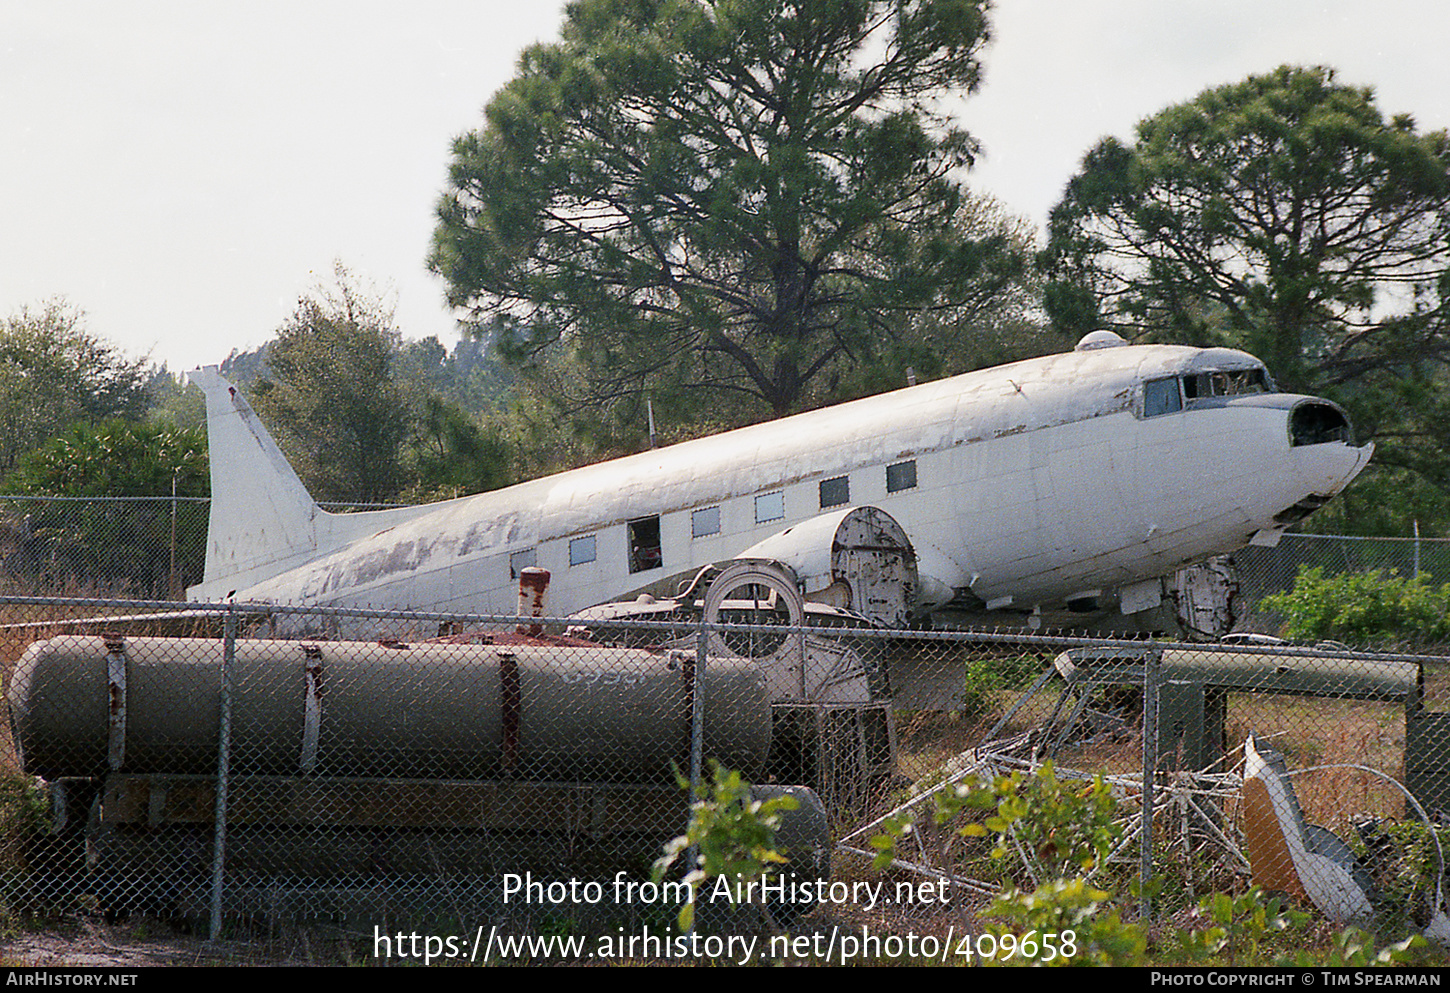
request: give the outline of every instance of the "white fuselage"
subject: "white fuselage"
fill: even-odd
[[[400,511],[331,516],[315,509],[294,477],[268,483],[267,475],[286,469],[272,454],[241,455],[242,472],[225,475],[238,456],[216,440],[243,435],[228,417],[261,431],[248,407],[215,373],[207,387],[214,473],[212,526],[206,579],[190,595],[310,604],[513,614],[517,603],[516,568],[535,564],[552,572],[549,614],[568,613],[735,556],[756,542],[822,513],[824,493],[854,504],[879,506],[901,523],[915,545],[925,586],[971,593],[991,608],[1023,609],[1122,588],[1256,540],[1271,540],[1289,524],[1282,515],[1305,498],[1328,499],[1355,477],[1370,455],[1343,438],[1291,445],[1290,411],[1297,404],[1325,402],[1271,393],[1231,396],[1145,417],[1144,383],[1197,370],[1257,366],[1245,353],[1169,346],[1119,346],[1044,357],[947,379],[558,474],[477,496]],[[629,546],[639,535],[629,523],[658,519],[658,556],[644,568]]]

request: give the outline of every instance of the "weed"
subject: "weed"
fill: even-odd
[[[668,843],[664,856],[655,863],[654,881],[658,883],[691,846],[698,850],[695,863],[683,879],[695,895],[707,880],[723,879],[748,893],[750,884],[762,879],[787,860],[775,849],[775,833],[780,826],[782,812],[797,809],[799,801],[788,795],[761,801],[752,799],[751,788],[739,774],[711,761],[711,783],[702,785],[692,807],[687,833]],[[690,931],[694,922],[695,900],[683,903],[677,916],[680,929]],[[680,777],[681,786],[688,789],[689,782]]]
[[[1044,662],[1040,656],[1029,654],[1014,655],[972,655],[964,664],[964,688],[960,709],[963,715],[970,716],[985,714],[997,705],[998,697],[1003,691],[1023,688],[1043,670]]]

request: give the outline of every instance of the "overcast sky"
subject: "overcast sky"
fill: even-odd
[[[276,2],[0,0],[0,315],[60,295],[87,311],[89,330],[179,372],[263,343],[336,258],[396,298],[398,322],[408,336],[457,341],[440,282],[425,270],[434,206],[445,180],[451,138],[480,124],[482,105],[514,72],[517,55],[529,43],[556,37],[563,4],[538,0],[414,0],[410,3],[321,0]],[[986,147],[972,184],[1040,225],[1087,149],[1105,134],[1129,137],[1137,120],[1206,89],[1287,63],[1333,65],[1344,82],[1375,87],[1383,114],[1411,112],[1424,130],[1450,127],[1450,62],[1445,56],[1450,10],[1435,0],[999,0],[982,90],[962,104],[962,121]]]

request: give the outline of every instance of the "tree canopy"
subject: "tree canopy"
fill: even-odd
[[[481,423],[461,407],[431,391],[423,396],[415,427],[413,450],[416,481],[408,495],[415,498],[453,497],[495,489],[513,483],[512,452],[499,426],[493,422]]]
[[[93,425],[78,424],[25,455],[4,483],[6,493],[72,497],[163,496],[173,493],[183,497],[203,497],[209,495],[209,474],[206,438],[204,429],[113,419]]]
[[[747,398],[779,415],[810,402],[810,391],[827,376],[890,357],[906,314],[971,311],[1022,274],[1023,260],[1004,233],[960,237],[961,177],[978,150],[972,138],[953,122],[945,103],[977,88],[988,29],[986,0],[581,0],[570,5],[561,41],[526,50],[517,75],[487,106],[485,127],[456,140],[449,188],[441,200],[431,266],[449,281],[451,302],[494,328],[501,351],[517,364],[551,362],[579,405],[646,393],[699,408],[702,396],[680,397],[680,386]]]
[[[1370,89],[1342,84],[1330,68],[1287,67],[1215,89],[1140,122],[1133,145],[1108,137],[1092,149],[1050,218],[1047,305],[1054,322],[1076,334],[1107,325],[1135,338],[1238,346],[1261,357],[1286,389],[1327,395],[1350,407],[1359,431],[1381,443],[1376,462],[1425,471],[1443,487],[1450,485],[1450,464],[1442,457],[1447,434],[1446,376],[1450,355],[1450,141],[1445,132],[1420,133],[1409,114],[1384,119]]]
[[[1250,347],[1274,364],[1278,376],[1297,385],[1346,383],[1392,356],[1444,353],[1450,342],[1444,332],[1450,166],[1450,139],[1442,132],[1420,135],[1408,114],[1386,121],[1374,105],[1372,90],[1339,84],[1328,68],[1282,67],[1273,73],[1205,92],[1189,103],[1169,108],[1138,124],[1136,145],[1105,139],[1089,153],[1051,217],[1049,255],[1056,281],[1047,300],[1054,319],[1083,331],[1109,323],[1130,332],[1210,341],[1227,337]]]
[[[434,337],[404,342],[394,324],[391,306],[338,263],[333,282],[302,298],[290,320],[259,350],[231,354],[221,369],[243,385],[309,491],[320,501],[368,504],[396,501],[419,502],[493,489],[514,481],[511,448],[495,418],[499,401],[485,390],[494,367],[476,342],[464,342],[452,354]]]
[[[267,369],[253,384],[253,402],[317,500],[367,503],[394,500],[403,484],[402,447],[409,433],[409,414],[402,392],[392,375],[391,365],[400,340],[391,309],[382,300],[360,288],[345,267],[335,266],[335,283],[302,298],[265,353]]]
[[[0,321],[0,476],[11,471],[21,456],[76,422],[94,422],[109,418],[142,416],[149,404],[146,369],[141,361],[125,358],[115,347],[85,330],[84,312],[62,300],[51,300],[35,308],[26,307]]]

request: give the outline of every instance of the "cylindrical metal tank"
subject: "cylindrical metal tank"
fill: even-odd
[[[688,653],[548,645],[392,645],[375,643],[238,640],[232,673],[231,770],[236,774],[637,782],[669,782],[688,754],[694,656]],[[89,776],[111,771],[165,774],[207,773],[216,770],[220,731],[221,643],[204,639],[64,636],[31,645],[17,664],[8,691],[15,738],[27,773],[44,777]],[[770,747],[770,703],[758,668],[748,660],[710,658],[706,666],[705,752],[728,767],[758,775]]]

